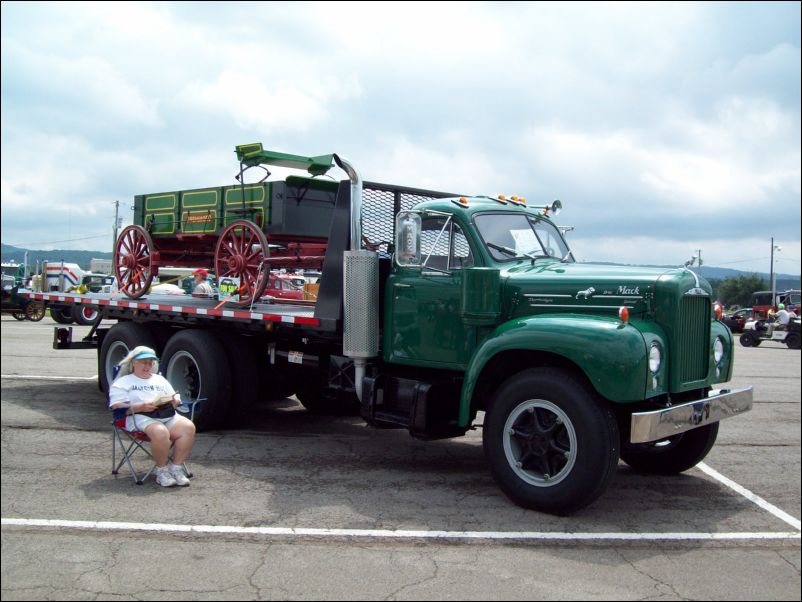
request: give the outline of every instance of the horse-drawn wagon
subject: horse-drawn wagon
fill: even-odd
[[[303,157],[266,151],[258,143],[235,147],[240,168],[235,185],[137,195],[134,202],[134,224],[125,228],[117,239],[114,255],[114,265],[120,288],[128,297],[137,298],[145,294],[162,266],[203,266],[214,271],[219,281],[224,279],[235,284],[236,292],[230,299],[235,305],[246,305],[260,298],[268,282],[270,270],[282,268],[322,268],[338,185],[334,180],[319,178],[335,164],[336,156]],[[311,177],[291,176],[282,181],[265,181],[270,174],[264,164],[305,169]],[[252,167],[260,167],[268,173],[260,182],[245,184],[244,173]]]

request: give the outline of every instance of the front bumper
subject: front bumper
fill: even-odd
[[[645,443],[659,440],[751,410],[753,397],[752,386],[741,389],[733,390],[727,389],[710,391],[707,398],[655,411],[635,413],[631,415],[631,430],[630,443]]]

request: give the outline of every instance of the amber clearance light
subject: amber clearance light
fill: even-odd
[[[621,306],[618,313],[620,319],[624,324],[628,323],[630,317],[629,310],[626,306]]]

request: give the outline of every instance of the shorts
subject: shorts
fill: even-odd
[[[133,431],[138,430],[144,432],[146,428],[153,424],[160,423],[165,425],[169,431],[172,428],[180,414],[176,414],[169,418],[162,419],[158,418],[154,418],[140,414],[126,416],[126,430]]]

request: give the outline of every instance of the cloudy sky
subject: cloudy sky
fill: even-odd
[[[778,272],[800,274],[800,3],[403,3],[38,3],[2,2],[2,243],[37,249],[63,248],[111,251],[115,199],[127,224],[134,194],[235,183],[234,145],[259,141],[268,149],[307,155],[337,152],[353,161],[365,179],[472,194],[518,194],[540,204],[560,198],[565,206],[557,224],[576,227],[568,237],[579,259],[680,265],[700,248],[705,265],[769,272],[772,236],[781,247],[776,264]]]

